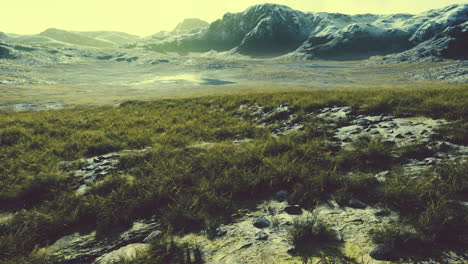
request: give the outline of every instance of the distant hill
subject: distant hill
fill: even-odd
[[[141,37],[121,32],[109,31],[91,31],[87,32],[73,31],[69,31],[51,28],[37,35],[24,35],[0,33],[0,40],[18,44],[38,44],[54,46],[61,46],[72,45],[88,47],[102,48],[115,47],[134,42],[140,39]]]
[[[111,42],[117,45],[121,45],[130,43],[136,41],[141,38],[139,36],[133,35],[127,33],[111,31],[87,31],[89,32],[82,31],[81,31],[75,33],[78,33],[95,39],[100,40]]]
[[[203,29],[209,27],[209,23],[200,19],[196,18],[188,18],[190,19],[186,19],[177,25],[174,31],[190,31]]]
[[[43,36],[58,41],[62,42],[81,46],[96,47],[100,48],[117,46],[115,45],[117,44],[110,41],[98,39],[79,32],[74,32],[57,29],[52,28],[46,30],[38,35]]]
[[[271,4],[263,4],[251,7],[240,13],[227,13],[220,19],[211,24],[206,28],[196,32],[165,32],[154,35],[139,42],[135,46],[158,51],[193,52],[204,52],[212,50],[221,51],[227,51],[254,56],[275,56],[287,54],[312,59],[316,58],[325,59],[364,59],[376,55],[384,55],[406,51],[434,38],[451,27],[455,27],[468,21],[468,4],[452,5],[441,9],[431,10],[417,15],[409,14],[375,15],[371,14],[351,15],[332,13],[306,13],[292,9],[286,6]],[[437,41],[438,48],[447,50],[436,55],[443,57],[461,57],[453,54],[461,52],[459,48],[454,49],[452,43],[464,44],[463,40],[468,32],[462,30],[457,34],[451,34],[450,38],[462,39],[458,41]]]

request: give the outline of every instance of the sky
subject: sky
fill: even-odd
[[[142,36],[146,36],[164,30],[171,30],[185,18],[198,18],[211,22],[222,17],[224,13],[231,12],[231,13],[240,12],[253,5],[264,3],[273,3],[287,5],[296,10],[315,12],[336,12],[349,14],[366,13],[386,14],[391,13],[419,13],[430,9],[443,7],[451,4],[460,3],[468,4],[468,0],[280,0],[274,1],[252,0],[1,0],[0,32],[23,34],[37,34],[48,28],[83,31],[106,30],[120,31]]]

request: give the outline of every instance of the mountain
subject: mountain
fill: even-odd
[[[174,31],[186,31],[191,32],[191,31],[204,29],[208,27],[209,27],[209,23],[200,19],[196,18],[188,18],[190,19],[186,19],[177,25]]]
[[[168,51],[185,52],[228,51],[253,56],[275,56],[287,54],[312,59],[364,59],[376,55],[385,55],[407,51],[441,34],[450,28],[455,27],[468,21],[468,4],[453,5],[440,9],[431,10],[417,15],[409,14],[375,15],[371,14],[351,15],[332,13],[307,13],[295,10],[285,6],[273,4],[263,4],[251,7],[243,12],[233,14],[228,13],[202,30],[189,32],[185,31],[162,32],[139,42],[134,46],[157,51]],[[460,49],[454,51],[450,41],[438,41],[439,49],[447,49],[439,56],[445,56],[454,52],[459,53]],[[459,38],[462,34],[447,33],[452,38]],[[444,48],[440,46],[445,44],[449,45]]]
[[[100,48],[115,47],[138,41],[140,37],[122,32],[108,31],[92,31],[88,32],[72,31],[68,31],[52,28],[36,35],[23,35],[0,33],[0,40],[2,41],[11,43],[32,45],[37,44],[60,47],[72,45],[77,46],[91,47]]]
[[[444,59],[459,59],[464,60],[468,59],[468,54],[467,50],[468,44],[468,22],[451,27],[446,28],[445,30],[429,39],[419,44],[413,48],[398,54],[393,54],[378,58],[372,61],[374,63],[386,63],[409,62],[440,61]]]

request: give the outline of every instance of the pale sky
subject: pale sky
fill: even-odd
[[[443,7],[455,3],[462,3],[467,4],[468,0],[280,0],[274,1],[252,0],[1,0],[0,32],[24,34],[36,34],[50,27],[68,30],[86,31],[101,30],[110,30],[121,31],[142,36],[146,36],[162,30],[172,30],[181,21],[185,18],[200,18],[210,22],[222,17],[225,12],[240,12],[253,5],[263,3],[274,3],[286,5],[301,11],[324,12],[337,12],[350,14],[363,13],[375,13],[379,14],[398,13],[419,13],[430,9]]]

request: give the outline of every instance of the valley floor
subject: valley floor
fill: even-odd
[[[115,104],[125,100],[150,100],[168,98],[182,98],[212,95],[221,95],[276,91],[322,89],[353,89],[365,87],[382,88],[393,88],[438,86],[432,81],[423,81],[436,79],[439,84],[445,81],[463,82],[460,78],[467,76],[466,72],[443,74],[444,70],[436,70],[447,65],[462,71],[466,69],[453,62],[417,64],[406,64],[370,65],[363,61],[301,61],[282,58],[272,59],[251,59],[243,57],[216,54],[211,57],[203,55],[182,56],[156,53],[144,55],[149,58],[143,62],[133,62],[95,59],[63,64],[52,64],[30,65],[25,61],[0,59],[0,107],[4,109],[28,110],[51,109],[80,105],[98,105]]]

